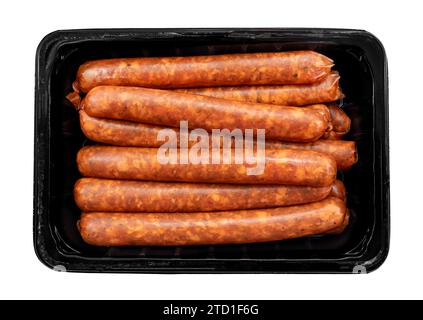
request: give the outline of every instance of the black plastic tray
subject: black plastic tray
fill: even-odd
[[[46,36],[39,45],[36,56],[34,192],[34,246],[39,259],[49,267],[59,271],[98,272],[211,273],[217,272],[344,273],[369,272],[379,267],[388,255],[389,240],[388,86],[387,63],[383,46],[371,33],[359,30],[319,29],[104,29],[57,31]],[[142,56],[171,56],[250,52],[266,52],[311,49],[327,55],[334,60],[341,75],[341,85],[347,97],[344,101],[344,109],[352,119],[352,127],[347,139],[357,140],[359,161],[350,171],[338,174],[348,190],[348,205],[352,214],[352,222],[344,234],[320,236],[260,244],[183,247],[93,247],[83,242],[76,228],[80,213],[73,200],[72,188],[79,176],[75,159],[78,148],[89,143],[80,130],[77,112],[64,98],[70,91],[78,66],[89,59]]]

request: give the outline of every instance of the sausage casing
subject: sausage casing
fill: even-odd
[[[346,201],[346,189],[344,183],[340,180],[337,179],[332,186],[330,194],[330,196],[333,196],[338,198],[344,201]]]
[[[73,86],[76,91],[81,91],[85,93],[96,86],[107,85],[135,86],[157,88],[175,88],[242,85],[292,84],[313,83],[321,80],[329,74],[334,61],[325,56],[313,51],[292,51],[290,52],[262,53],[234,54],[182,57],[153,57],[99,60],[87,62],[80,66]]]
[[[228,163],[220,162],[212,165],[212,154],[210,153],[208,162],[204,164],[182,163],[181,158],[181,149],[175,150],[177,157],[177,161],[163,164],[158,158],[158,149],[103,146],[88,146],[83,148],[78,152],[77,159],[78,168],[83,176],[88,177],[131,180],[171,181],[217,183],[254,184],[277,184],[311,186],[330,186],[336,179],[336,161],[331,157],[318,152],[298,150],[265,150],[263,171],[259,174],[253,175],[247,175],[248,168],[255,167],[244,162],[237,164],[233,160]],[[235,158],[233,149],[231,159]]]
[[[218,87],[202,88],[176,89],[176,91],[181,92],[197,94],[219,98],[232,100],[249,102],[291,106],[300,106],[312,104],[316,104],[335,101],[344,97],[339,85],[340,75],[336,72],[331,72],[326,78],[319,82],[311,84],[272,86],[256,86]]]
[[[232,244],[275,241],[323,233],[338,227],[343,223],[346,211],[345,203],[338,198],[330,197],[321,201],[303,205],[265,209],[230,211],[190,213],[83,213],[79,223],[80,233],[86,243],[98,246],[129,246],[133,245],[164,246],[223,244]]]
[[[330,113],[331,124],[332,126],[332,131],[326,133],[325,136],[326,139],[332,139],[336,140],[340,139],[350,131],[351,120],[341,107],[335,104],[328,104],[327,107]]]
[[[103,211],[110,212],[191,212],[235,210],[265,208],[294,205],[318,201],[327,197],[334,186],[319,187],[284,186],[280,185],[240,185],[218,184],[183,183],[150,182],[82,178],[77,181],[74,188],[74,197],[77,205],[83,212],[99,212]]]
[[[341,225],[325,233],[326,234],[330,234],[337,235],[343,233],[349,224],[350,220],[350,212],[347,208],[344,219]]]
[[[331,192],[330,192],[329,196],[337,197],[346,203],[346,189],[344,183],[340,180],[336,180],[332,186]],[[327,232],[326,234],[336,234],[334,235],[340,234],[346,229],[349,224],[350,218],[350,213],[348,209],[347,208],[346,212],[342,225],[334,229]]]
[[[214,129],[239,129],[243,131],[247,129],[265,129],[266,137],[281,140],[303,142],[315,141],[327,131],[329,126],[328,120],[321,113],[309,108],[290,107],[271,105],[246,103],[191,94],[179,93],[167,90],[161,90],[131,87],[101,86],[91,90],[81,103],[81,108],[90,116],[109,119],[123,120],[174,127],[179,127],[181,120],[188,121],[189,128],[200,128],[210,131]]]

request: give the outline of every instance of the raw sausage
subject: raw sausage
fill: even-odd
[[[343,109],[336,104],[331,103],[327,105],[329,111],[332,122],[333,130],[337,132],[347,134],[350,129],[351,120],[350,119],[347,114],[343,111]]]
[[[187,121],[190,128],[200,128],[210,131],[214,129],[239,129],[243,131],[247,129],[265,129],[266,137],[281,140],[300,142],[309,142],[314,141],[321,137],[329,128],[328,120],[321,113],[313,110],[296,107],[291,107],[241,102],[215,98],[192,94],[178,93],[172,91],[130,87],[100,86],[91,90],[83,100],[80,107],[89,115],[94,117],[146,123],[179,128],[181,119]]]
[[[340,180],[336,180],[331,189],[330,196],[336,197],[342,200],[346,203],[346,189],[344,183]],[[334,235],[340,234],[345,230],[349,223],[350,215],[350,214],[349,210],[346,210],[346,212],[344,220],[341,226],[338,227],[332,230],[327,232],[326,234],[336,234]]]
[[[338,197],[340,199],[344,201],[346,201],[346,189],[344,183],[340,180],[336,180],[332,186],[330,194],[330,196]]]
[[[328,104],[327,107],[330,113],[330,117],[332,126],[332,131],[325,134],[325,139],[333,139],[337,140],[342,138],[346,134],[348,133],[350,129],[351,121],[347,114],[338,105],[334,104]]]
[[[325,233],[326,234],[332,234],[337,235],[343,233],[349,224],[350,218],[350,213],[348,209],[347,208],[344,219],[341,225],[340,226],[333,229]]]
[[[185,161],[185,156],[190,157],[188,150],[174,149],[176,159],[159,158],[158,149],[103,146],[88,146],[83,148],[78,152],[77,159],[78,169],[83,176],[88,177],[130,180],[177,181],[215,183],[256,184],[278,184],[312,186],[330,186],[336,179],[336,163],[333,158],[322,153],[306,150],[265,150],[264,159],[256,158],[263,161],[262,171],[248,174],[250,169],[258,169],[260,160],[253,164],[247,164],[244,160],[240,164],[235,163],[235,151],[228,152],[232,159],[223,164],[223,150],[220,150],[220,161],[214,161],[212,151],[207,157],[203,163],[192,163],[192,161]]]
[[[331,115],[327,106],[323,104],[313,104],[315,105],[311,105],[303,107],[305,109],[310,110],[314,110],[320,113],[324,118],[327,123],[327,127],[325,133],[320,137],[323,138],[329,133],[333,131],[332,130]]]
[[[103,119],[89,116],[85,111],[80,110],[79,114],[80,120],[80,125],[81,129],[87,138],[97,142],[120,146],[156,147],[160,147],[166,141],[158,139],[159,134],[165,129],[174,131],[177,139],[177,144],[179,147],[180,138],[179,129],[133,122],[122,120]],[[329,112],[325,105],[314,105],[309,108],[318,111],[319,110],[326,119],[329,117]],[[188,140],[188,147],[198,142],[198,138],[194,140]],[[206,133],[202,139],[208,139],[210,144],[214,142]],[[220,141],[220,145],[223,146],[223,137]]]
[[[322,201],[309,204],[268,209],[193,213],[83,213],[79,222],[79,227],[82,238],[86,243],[97,246],[170,246],[220,244],[233,244],[274,241],[300,237],[322,233],[336,228],[343,223],[346,211],[345,203],[338,198],[330,197]]]
[[[150,182],[83,178],[78,180],[74,187],[74,196],[76,204],[84,212],[102,211],[115,212],[191,212],[232,210],[266,208],[301,204],[318,201],[327,197],[334,186],[320,187],[308,187],[273,185],[240,185],[218,184],[183,183]]]
[[[332,156],[336,161],[337,166],[338,170],[347,170],[358,161],[356,146],[356,141],[332,140],[319,140],[312,143],[294,143],[275,141],[270,141],[266,142],[266,148],[271,149],[282,149],[305,150],[311,150],[321,152],[328,155]]]
[[[180,137],[178,129],[169,128],[125,121],[95,118],[90,116],[81,110],[80,113],[80,120],[81,128],[85,135],[90,139],[97,142],[119,146],[158,148],[166,142],[157,138],[162,129],[174,130],[177,140],[177,146],[179,146]],[[346,170],[352,166],[357,160],[356,146],[354,141],[341,141],[319,140],[312,143],[287,143],[276,141],[266,141],[266,148],[273,149],[287,149],[310,150],[318,151],[333,156],[337,163],[338,170]],[[206,135],[204,138],[209,140],[210,146],[214,145],[214,141]],[[198,141],[188,140],[188,147],[190,147]],[[223,146],[223,137],[218,145]]]
[[[317,83],[302,85],[265,86],[248,86],[226,87],[197,88],[183,89],[176,89],[176,91],[181,92],[197,94],[232,100],[249,102],[291,106],[301,106],[305,105],[336,101],[344,97],[339,85],[339,81],[340,77],[338,72],[332,72],[324,79]]]
[[[327,106],[329,110],[330,116],[332,122],[333,130],[341,134],[341,133],[346,134],[350,129],[351,124],[351,120],[342,108],[337,105],[338,104],[333,103],[329,103]]]
[[[80,66],[73,87],[76,92],[80,91],[85,93],[97,86],[104,85],[113,85],[134,86],[158,88],[178,88],[238,85],[298,84],[317,82],[325,78],[330,72],[334,62],[324,55],[311,51],[293,51],[291,52],[261,53],[233,54],[183,57],[155,57],[112,59],[89,61]]]

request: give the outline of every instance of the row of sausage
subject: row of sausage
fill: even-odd
[[[110,59],[87,62],[80,67],[69,99],[79,111],[81,129],[88,138],[101,144],[82,148],[77,155],[78,168],[83,178],[77,181],[74,190],[75,200],[82,212],[78,227],[84,240],[89,244],[105,246],[140,245],[183,245],[245,243],[280,240],[317,234],[337,234],[344,230],[349,220],[345,188],[342,182],[336,179],[337,170],[347,170],[357,162],[355,141],[340,140],[350,130],[350,119],[335,102],[344,97],[339,85],[340,74],[332,70],[333,60],[310,50],[290,52],[186,57]],[[206,134],[215,129],[265,129],[264,171],[258,175],[246,175],[249,165],[245,163],[224,163],[208,165],[201,163],[161,163],[157,157],[158,148],[164,143],[158,137],[163,128],[172,131],[180,142],[180,121],[187,121],[190,129],[202,128]],[[180,147],[176,152],[177,159],[181,157],[183,151]],[[189,141],[185,147],[190,147],[196,141]]]

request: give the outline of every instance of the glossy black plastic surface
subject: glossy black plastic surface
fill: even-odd
[[[382,45],[372,34],[359,30],[318,29],[107,29],[59,31],[49,34],[40,43],[36,55],[34,193],[34,246],[39,259],[48,266],[57,270],[88,272],[161,272],[165,273],[196,272],[242,272],[349,273],[363,271],[369,272],[380,266],[387,256],[389,244],[388,82],[386,56]],[[88,60],[119,57],[200,55],[208,54],[280,51],[310,49],[326,54],[335,61],[335,69],[341,73],[341,85],[347,97],[343,102],[345,110],[352,120],[351,131],[346,139],[357,140],[359,161],[351,170],[339,174],[348,191],[348,203],[353,221],[344,234],[322,236],[260,244],[186,247],[150,247],[106,248],[89,246],[82,241],[76,226],[80,213],[73,200],[72,188],[79,175],[76,165],[76,152],[84,145],[90,143],[81,132],[77,113],[64,96],[70,91],[78,66]]]

